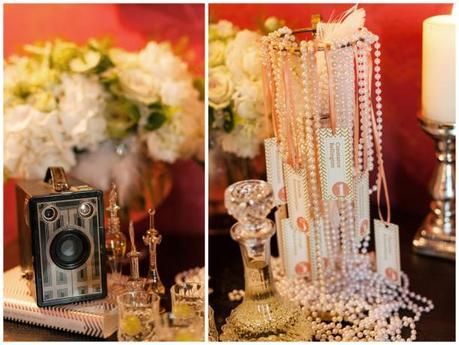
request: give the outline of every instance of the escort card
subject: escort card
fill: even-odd
[[[320,168],[322,196],[324,200],[331,200],[344,199],[351,200],[353,197],[353,163],[352,140],[351,132],[349,128],[337,128],[334,136],[330,128],[319,128],[319,146]]]
[[[276,138],[269,138],[264,140],[265,148],[266,165],[267,175],[267,181],[271,186],[273,190],[275,202],[275,205],[278,206],[286,203],[286,192],[284,183],[282,163],[282,159],[277,142],[276,143]]]
[[[282,220],[283,238],[284,268],[286,275],[290,278],[296,278],[306,276],[311,269],[311,266],[309,254],[310,252],[309,235],[304,232],[295,230],[291,225],[291,221],[287,218]]]
[[[297,230],[305,232],[309,232],[309,226],[308,222],[309,216],[308,212],[309,206],[309,202],[307,190],[306,173],[304,169],[297,173],[290,165],[286,164],[284,166],[285,178],[285,182],[287,194],[288,212],[292,227]]]
[[[285,274],[285,263],[284,240],[284,232],[282,224],[282,222],[286,217],[287,219],[287,209],[286,205],[282,205],[278,207],[277,211],[275,211],[275,215],[276,233],[278,248],[279,252],[279,256],[281,260],[283,274]]]
[[[370,213],[369,190],[369,176],[368,172],[357,175],[354,181],[355,191],[355,214],[356,236],[359,243],[364,237],[370,233]]]
[[[401,283],[400,268],[400,257],[399,234],[398,225],[390,223],[387,227],[382,221],[374,219],[375,235],[376,259],[377,272],[390,280],[399,284]]]

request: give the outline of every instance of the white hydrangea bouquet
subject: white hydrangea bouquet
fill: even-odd
[[[150,42],[139,52],[129,52],[112,47],[109,40],[90,39],[85,45],[80,46],[72,42],[57,40],[24,46],[25,56],[10,56],[4,63],[4,169],[7,177],[30,178],[42,178],[48,166],[61,166],[83,180],[105,190],[114,182],[118,183],[121,201],[126,203],[131,195],[141,188],[143,171],[152,170],[144,167],[148,161],[172,163],[179,159],[195,158],[203,161],[204,139],[204,108],[201,94],[195,87],[195,81],[186,64],[173,50],[170,44]]]
[[[255,158],[259,153],[262,142],[269,134],[269,123],[265,120],[263,97],[262,74],[259,52],[259,43],[262,33],[246,30],[240,30],[227,20],[222,20],[209,25],[209,123],[212,139],[225,152],[231,153],[241,158]]]

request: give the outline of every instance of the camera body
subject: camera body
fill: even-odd
[[[105,298],[107,294],[107,282],[105,266],[105,250],[103,210],[103,193],[75,179],[67,180],[63,168],[52,167],[48,169],[44,180],[21,180],[17,182],[16,190],[21,262],[24,277],[30,281],[31,292],[35,296],[38,306],[43,307]]]

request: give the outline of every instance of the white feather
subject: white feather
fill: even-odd
[[[349,37],[353,35],[360,29],[364,26],[365,22],[365,18],[366,14],[364,9],[358,9],[356,4],[352,7],[343,13],[337,20],[333,20],[331,17],[328,23],[318,23],[317,28],[317,39],[324,42],[328,42]]]
[[[118,190],[119,200],[120,206],[127,206],[132,198],[142,192],[142,176],[145,159],[142,157],[139,143],[133,138],[127,138],[123,142],[127,147],[127,152],[122,155],[116,153],[116,144],[110,141],[103,142],[96,151],[78,155],[78,164],[72,171],[72,175],[81,180],[101,190],[106,191],[110,189],[112,182],[116,183]]]
[[[96,188],[106,191],[110,188],[112,180],[111,175],[112,168],[116,161],[119,159],[115,151],[115,146],[111,141],[106,141],[100,145],[98,149],[95,151],[78,155],[78,164],[73,168],[72,173],[73,176],[83,181]]]
[[[112,169],[112,177],[118,188],[120,204],[122,206],[129,204],[133,197],[137,196],[142,193],[143,183],[142,177],[146,159],[141,157],[141,148],[137,141],[134,141],[129,144],[129,151],[119,159],[114,165]]]

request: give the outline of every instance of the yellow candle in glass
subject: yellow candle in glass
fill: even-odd
[[[455,36],[457,17],[450,15],[441,15],[428,18],[423,23],[423,40],[422,81],[422,116],[431,120],[442,123],[454,123],[456,114],[455,101]]]

